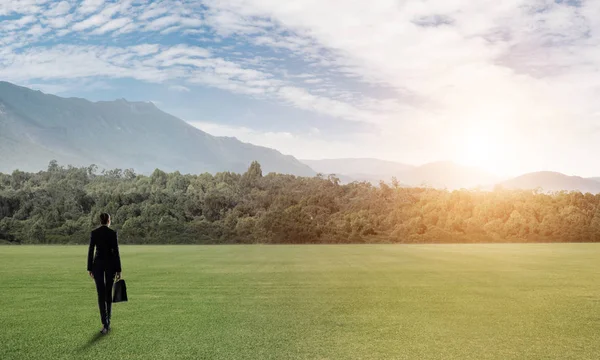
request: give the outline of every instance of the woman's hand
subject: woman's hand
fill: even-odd
[[[121,278],[121,272],[116,272],[116,280],[122,279]]]
[[[88,270],[89,275],[93,280],[94,277],[93,272],[89,271]]]

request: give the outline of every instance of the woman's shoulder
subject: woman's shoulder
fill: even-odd
[[[116,234],[116,231],[106,226],[101,226],[91,231],[92,234],[97,233],[103,233],[101,232],[112,234]]]

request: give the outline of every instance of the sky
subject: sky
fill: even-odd
[[[580,176],[600,176],[600,100],[600,1],[570,0],[394,0],[204,0],[200,1],[0,0],[0,79],[61,96],[73,96],[96,100],[153,101],[158,107],[211,134],[236,137],[243,141],[270,147],[302,159],[372,157],[412,164],[450,160],[506,176],[547,169]]]

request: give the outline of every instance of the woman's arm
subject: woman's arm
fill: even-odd
[[[90,240],[88,252],[87,265],[87,269],[91,276],[93,277],[92,272],[93,259],[95,243],[94,241],[93,232],[90,236]]]
[[[114,249],[113,258],[115,262],[115,271],[120,279],[120,274],[122,270],[121,268],[121,264],[119,251],[118,240],[118,236],[116,231],[115,230]]]

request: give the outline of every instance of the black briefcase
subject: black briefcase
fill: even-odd
[[[124,279],[120,279],[114,283],[113,288],[113,303],[120,302],[125,302],[128,300],[127,297],[126,284]]]

